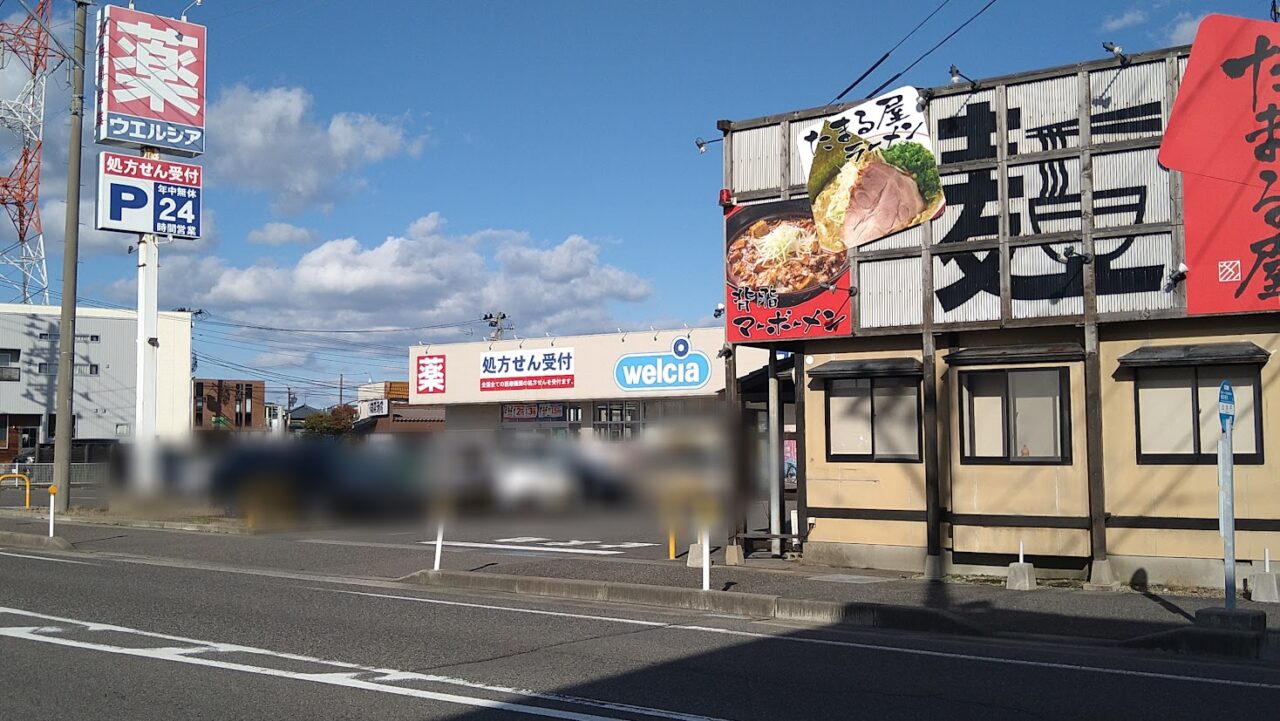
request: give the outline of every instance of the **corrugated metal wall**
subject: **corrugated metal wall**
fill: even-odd
[[[1011,236],[1023,236],[1076,231],[1081,230],[1080,197],[1080,157],[1070,157],[1008,167],[1008,204]]]
[[[918,257],[859,263],[858,268],[859,280],[857,285],[860,301],[860,326],[865,327],[886,327],[916,325],[922,322],[922,259]]]
[[[1160,166],[1157,159],[1158,149],[1151,148],[1117,153],[1094,155],[1092,159],[1094,188],[1093,195],[1094,224],[1096,228],[1108,228],[1147,223],[1163,223],[1171,220],[1171,202],[1169,184],[1169,173]]]
[[[1170,266],[1179,258],[1170,175],[1157,164],[1158,145],[1169,109],[1170,63],[1176,63],[1178,77],[1185,73],[1187,57],[1144,55],[1127,64],[1103,60],[1079,68],[1063,68],[1060,73],[940,89],[929,100],[929,127],[940,162],[947,207],[936,221],[865,245],[854,251],[859,271],[859,327],[884,328],[921,323],[924,261],[915,251],[928,236],[934,244],[934,322],[943,325],[996,321],[1001,318],[1001,256],[1009,263],[1009,319],[1068,318],[1083,314],[1082,272],[1084,216],[1092,212],[1099,313],[1137,314],[1179,307],[1181,294],[1163,290]],[[732,189],[749,197],[738,202],[772,202],[783,194],[782,184],[801,188],[806,182],[795,147],[806,134],[821,127],[823,115],[736,130],[732,141]],[[1092,176],[1092,207],[1082,208],[1082,176]],[[788,166],[783,169],[782,123],[787,122]],[[1080,146],[1086,122],[1091,147]],[[965,252],[971,241],[988,247]],[[993,240],[1001,241],[1001,250],[991,250]]]
[[[1166,103],[1166,64],[1162,61],[1130,65],[1119,68],[1094,71],[1089,74],[1091,97],[1091,132],[1094,142],[1112,142],[1137,138],[1158,136],[1163,130],[1161,121]]]
[[[732,188],[735,193],[749,192],[779,187],[780,173],[782,134],[778,125],[770,125],[734,133],[732,137]]]
[[[1083,246],[1081,242],[1074,241],[1013,248],[1010,262],[1011,280],[1011,311],[1014,318],[1021,318],[1078,315],[1083,315]]]
[[[935,303],[934,317],[936,323],[960,323],[997,320],[1001,314],[1001,304],[999,294],[999,267],[995,259],[999,257],[999,251],[992,250],[934,255],[934,273]],[[958,304],[945,306],[943,298],[955,298]],[[993,274],[986,271],[989,262],[996,270]],[[955,295],[950,294],[948,289],[963,291]]]
[[[1153,234],[1096,239],[1094,243],[1099,281],[1098,310],[1100,314],[1161,310],[1179,307],[1181,303],[1180,296],[1166,283],[1173,265],[1173,239],[1170,233]],[[1115,285],[1132,289],[1122,293],[1102,292]],[[1143,290],[1132,288],[1151,288],[1154,284],[1155,289]],[[1158,277],[1158,283],[1150,282]]]
[[[1080,146],[1079,112],[1080,98],[1078,79],[1073,75],[1008,86],[1007,91],[1006,110],[1009,155],[1016,155]]]

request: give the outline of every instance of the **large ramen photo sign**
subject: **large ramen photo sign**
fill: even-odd
[[[795,151],[807,176],[807,198],[731,208],[726,217],[727,336],[734,342],[850,335],[853,327],[851,308],[854,293],[848,252],[937,217],[945,206],[935,154],[924,112],[924,104],[915,88],[904,87],[823,119],[820,125],[798,139]]]

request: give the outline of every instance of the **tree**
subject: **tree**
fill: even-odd
[[[324,413],[318,413],[303,420],[302,431],[306,436],[327,437],[335,437],[340,436],[350,431],[354,422],[355,410],[348,406],[338,406]]]

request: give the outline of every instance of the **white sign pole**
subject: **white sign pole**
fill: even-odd
[[[51,486],[50,497],[49,516],[48,520],[49,524],[48,535],[50,538],[54,538],[54,518],[55,510],[56,486]]]
[[[134,468],[134,486],[141,495],[154,495],[159,489],[156,467],[156,384],[158,348],[158,298],[159,236],[155,234],[144,234],[139,236],[137,248],[138,264],[137,284],[138,288],[136,357],[136,388],[134,434],[135,463]],[[152,148],[143,148],[143,158],[159,160],[159,150]]]
[[[433,570],[440,571],[442,546],[443,542],[444,528],[443,520],[438,522],[434,557]]]
[[[1234,427],[1235,407],[1233,390],[1229,381],[1224,380],[1220,387],[1219,410],[1222,433],[1218,445],[1218,463],[1220,494],[1220,529],[1224,545],[1224,568],[1225,606],[1227,611],[1234,611],[1236,603],[1234,501],[1233,466],[1234,461],[1232,432]]]
[[[701,530],[702,575],[702,585],[704,591],[710,591],[710,569],[711,563],[709,545],[709,529],[705,524]]]

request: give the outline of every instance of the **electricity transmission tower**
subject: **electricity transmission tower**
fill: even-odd
[[[11,143],[0,149],[0,160],[14,159],[14,167],[7,176],[0,176],[0,201],[10,217],[16,230],[16,240],[0,249],[0,286],[16,291],[16,299],[25,304],[49,303],[48,280],[39,205],[39,196],[46,78],[49,55],[49,37],[43,28],[49,25],[51,0],[40,0],[34,12],[19,24],[0,23],[0,73],[16,81],[6,87],[20,87],[15,96],[0,97],[0,124]]]

